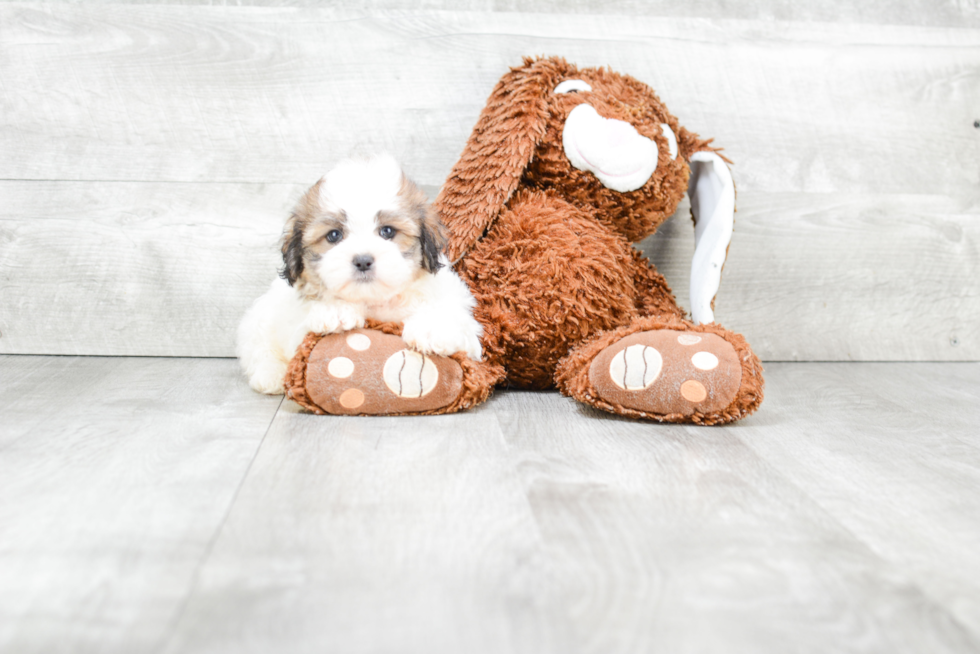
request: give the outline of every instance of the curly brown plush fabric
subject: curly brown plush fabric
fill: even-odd
[[[755,410],[762,399],[761,365],[743,338],[715,324],[696,326],[687,322],[664,278],[630,244],[651,234],[675,211],[689,184],[691,155],[699,151],[719,151],[708,141],[682,127],[650,88],[635,79],[603,68],[578,68],[559,58],[528,59],[505,74],[494,88],[466,146],[434,204],[449,234],[447,253],[479,302],[475,314],[485,329],[484,348],[489,365],[505,369],[508,386],[533,389],[558,388],[578,400],[610,412],[656,420],[716,424],[736,420]],[[589,364],[601,351],[632,333],[667,328],[684,332],[715,334],[732,345],[743,366],[736,396],[723,410],[653,414],[628,408],[599,397],[588,379]],[[585,101],[603,117],[625,121],[658,146],[657,171],[640,187],[626,193],[604,186],[593,173],[573,167],[565,154],[561,135],[569,113]],[[592,91],[554,94],[559,82],[572,79],[586,81]],[[676,136],[679,156],[673,158],[661,125],[667,124]]]

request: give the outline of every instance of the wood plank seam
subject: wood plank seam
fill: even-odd
[[[234,508],[240,492],[243,487],[269,433],[286,400],[282,398],[271,418],[234,492],[220,521],[213,532],[195,568],[190,582],[187,589],[166,629],[159,645],[155,650],[156,654],[160,654],[166,650],[187,608],[189,601],[198,585],[199,578],[202,570],[210,557],[214,547],[222,532],[229,516]]]

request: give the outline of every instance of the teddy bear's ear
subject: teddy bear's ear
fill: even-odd
[[[569,64],[558,58],[532,60],[525,57],[523,66],[514,68],[502,77],[492,92],[462,153],[435,202],[435,206],[450,238],[445,252],[453,264],[470,250],[494,221],[515,190],[540,141],[545,135],[548,112],[546,97]]]
[[[719,288],[721,276],[734,226],[735,188],[730,171],[724,160],[716,152],[707,149],[692,153],[689,157],[691,172],[688,191],[695,225],[695,251],[692,261],[690,292],[691,314],[694,323],[701,324],[713,322],[714,299]]]

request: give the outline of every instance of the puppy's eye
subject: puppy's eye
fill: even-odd
[[[561,94],[582,91],[592,91],[592,88],[589,84],[582,80],[572,79],[574,80],[566,80],[557,85],[553,92],[557,94]]]
[[[336,243],[343,239],[343,234],[340,230],[334,229],[328,232],[325,237],[329,243]]]
[[[381,227],[379,231],[379,235],[384,239],[389,240],[393,238],[396,234],[397,230],[390,226],[386,225]]]

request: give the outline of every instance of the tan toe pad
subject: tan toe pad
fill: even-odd
[[[600,398],[612,404],[653,414],[664,415],[675,414],[690,415],[696,412],[707,414],[725,409],[736,396],[741,382],[741,365],[733,346],[716,334],[661,330],[633,333],[601,351],[589,367],[589,379]]]

